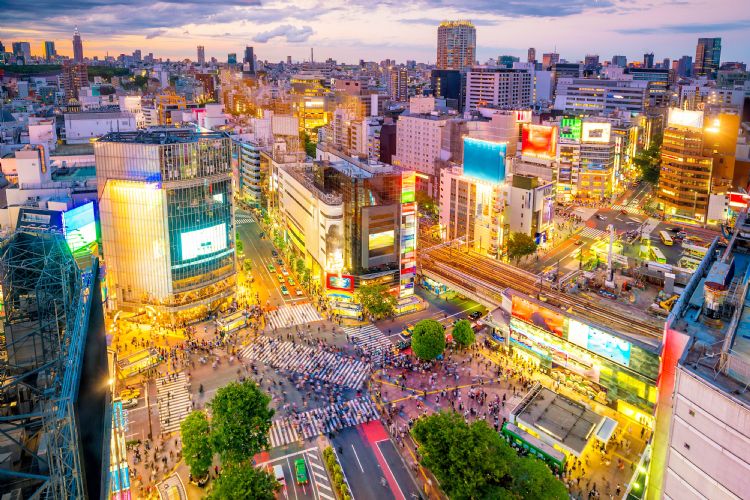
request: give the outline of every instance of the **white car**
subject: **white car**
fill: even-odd
[[[285,478],[283,468],[281,465],[275,465],[274,464],[273,469],[274,476],[276,480],[280,485],[285,486]]]
[[[286,277],[287,275],[288,277],[289,273],[286,268],[282,268],[281,271],[282,275]]]
[[[297,297],[302,296],[304,295],[302,291],[303,290],[297,289],[296,289],[295,293]]]

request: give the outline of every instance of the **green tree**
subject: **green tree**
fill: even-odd
[[[633,159],[633,163],[639,170],[641,179],[651,184],[657,184],[660,176],[661,156],[661,150],[662,136],[657,136],[651,142],[648,148],[637,153]]]
[[[250,259],[245,259],[243,263],[243,268],[245,272],[249,273],[252,269],[252,260]]]
[[[518,232],[512,232],[509,238],[507,248],[507,254],[509,258],[517,263],[522,258],[535,252],[537,248],[537,245],[532,237],[524,233]]]
[[[395,307],[397,303],[396,297],[389,293],[388,290],[384,284],[376,284],[372,285],[361,285],[356,294],[359,302],[367,313],[375,318],[381,318],[392,315],[395,311]]]
[[[219,389],[210,404],[212,412],[211,431],[211,439],[215,451],[219,453],[224,463],[245,461],[268,446],[268,434],[274,410],[269,408],[270,396],[264,392],[251,379],[243,382],[233,382]]]
[[[304,272],[306,268],[305,269],[305,264],[304,259],[300,258],[296,260],[296,270],[297,274],[301,276]]]
[[[470,322],[468,320],[462,319],[454,325],[452,334],[454,341],[462,347],[467,347],[473,344],[475,340],[475,334]]]
[[[193,411],[180,424],[182,444],[182,450],[185,462],[188,466],[193,477],[198,478],[205,477],[212,463],[213,455],[210,438],[210,425],[206,414],[202,411]]]
[[[417,357],[423,360],[432,360],[444,352],[446,345],[444,327],[438,321],[430,319],[427,319],[417,322],[413,329],[412,340],[412,350]]]
[[[278,231],[274,231],[273,243],[279,252],[284,253],[287,247],[287,244],[281,232]]]
[[[555,478],[546,464],[537,459],[528,457],[517,457],[513,465],[511,474],[513,478],[512,490],[523,499],[566,499],[568,496],[566,489],[562,482]]]
[[[301,132],[305,152],[307,156],[314,158],[316,157],[316,149],[317,141],[313,141],[312,138],[315,137],[317,138],[318,129],[316,128],[311,130],[309,134],[305,131]]]
[[[274,500],[276,491],[280,488],[280,485],[271,474],[261,469],[257,469],[248,461],[241,464],[233,464],[226,466],[214,483],[212,488],[207,497],[210,500],[225,500],[229,499],[248,500]]]
[[[436,200],[423,191],[416,191],[416,199],[417,205],[420,211],[434,218],[438,218],[438,208]]]

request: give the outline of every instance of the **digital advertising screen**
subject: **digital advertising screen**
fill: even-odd
[[[507,143],[482,140],[468,137],[464,137],[464,144],[463,160],[464,170],[464,176],[495,184],[504,181],[506,173],[505,164],[507,149]]]
[[[85,247],[96,241],[97,236],[96,229],[96,222],[94,208],[94,202],[90,202],[62,213],[64,235],[69,248],[73,252]]]
[[[698,111],[684,110],[677,108],[670,108],[668,114],[668,126],[677,126],[700,129],[703,127],[704,116],[703,111]]]
[[[524,321],[559,337],[562,337],[565,329],[567,318],[561,314],[531,302],[519,296],[512,296],[512,316]]]
[[[368,249],[371,250],[393,247],[395,240],[395,230],[389,230],[385,231],[368,235]]]
[[[222,223],[214,226],[197,230],[182,233],[180,237],[182,261],[184,261],[211,254],[223,250],[227,249],[227,231],[226,224]]]
[[[609,143],[611,135],[611,123],[605,123],[583,122],[581,141],[585,142],[594,143]]]
[[[619,364],[626,366],[630,366],[631,350],[632,345],[627,341],[613,336],[598,329],[582,323],[570,318],[568,326],[568,339],[569,341],[601,356],[609,359]]]
[[[337,290],[349,292],[354,292],[354,277],[351,275],[340,275],[333,273],[327,273],[326,278],[326,288],[330,290]]]
[[[560,137],[565,139],[580,140],[582,133],[582,121],[580,118],[570,117],[565,117],[561,119],[560,128]]]
[[[416,172],[404,172],[402,175],[401,204],[405,204],[415,202],[416,198]]]
[[[524,124],[522,127],[522,155],[544,158],[552,158],[556,156],[557,142],[557,127],[531,124]]]

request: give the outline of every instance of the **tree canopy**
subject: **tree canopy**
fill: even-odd
[[[357,291],[357,296],[360,303],[366,312],[371,316],[378,319],[392,315],[395,311],[397,301],[396,297],[389,293],[387,287],[383,284],[375,284],[373,285],[362,285]]]
[[[243,382],[233,382],[219,389],[210,404],[212,412],[211,429],[211,440],[215,449],[220,455],[224,463],[233,462],[241,462],[249,458],[268,446],[268,434],[274,410],[269,408],[270,397],[265,393],[250,379]]]
[[[453,412],[442,412],[418,419],[411,432],[419,446],[422,464],[432,471],[449,498],[457,500],[488,499],[518,499],[561,500],[569,498],[564,485],[555,478],[545,464],[528,457],[520,458],[504,439],[482,419],[468,425],[460,414]]]
[[[210,425],[206,414],[202,411],[193,411],[182,421],[180,426],[182,441],[182,449],[185,462],[189,467],[193,477],[197,478],[204,477],[207,473],[212,463],[213,455],[213,451],[210,439]]]
[[[229,499],[246,500],[275,500],[275,491],[281,487],[271,474],[261,469],[256,469],[249,461],[241,464],[233,464],[225,467],[220,476],[216,479],[210,492],[207,497],[210,500],[224,500]]]
[[[452,332],[453,340],[462,347],[467,347],[473,344],[475,340],[475,334],[470,322],[466,319],[462,319],[455,324]]]
[[[659,136],[652,140],[648,148],[637,153],[633,159],[633,164],[640,170],[640,178],[644,181],[653,184],[657,184],[660,176],[661,157],[660,153],[661,149],[662,138]]]
[[[517,262],[522,258],[535,252],[537,248],[537,244],[532,237],[524,233],[518,232],[514,232],[509,236],[507,248],[507,254],[510,259]]]
[[[418,322],[414,327],[412,337],[412,350],[417,357],[423,360],[432,360],[444,352],[446,345],[444,327],[438,321],[430,319],[426,319]]]

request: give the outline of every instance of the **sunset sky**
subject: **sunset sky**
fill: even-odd
[[[206,56],[225,61],[228,52],[236,52],[240,58],[245,45],[253,45],[258,58],[276,62],[291,54],[294,60],[309,59],[310,47],[314,47],[316,61],[331,57],[343,63],[391,58],[401,62],[411,58],[424,63],[435,61],[436,28],[441,19],[471,19],[477,27],[478,60],[505,54],[524,57],[529,46],[537,48],[537,57],[556,48],[564,59],[579,60],[587,53],[597,53],[603,61],[615,54],[625,54],[629,60],[641,60],[643,52],[654,51],[656,61],[694,54],[697,37],[723,37],[722,61],[750,61],[750,0],[415,0],[408,2],[397,0],[370,1],[360,0],[305,0],[293,2],[238,0],[76,0],[70,1],[48,0],[0,0],[0,39],[9,51],[12,41],[31,41],[33,54],[41,54],[43,40],[54,40],[59,54],[72,55],[71,37],[75,25],[80,26],[86,57],[130,53],[137,48],[163,58],[196,58],[196,45],[206,46]]]

